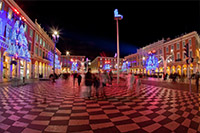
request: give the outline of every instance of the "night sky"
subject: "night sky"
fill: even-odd
[[[92,60],[103,51],[105,52],[107,56],[113,56],[116,52],[116,22],[113,17],[114,15],[113,10],[118,7],[119,14],[124,16],[123,20],[119,21],[120,56],[123,57],[136,52],[137,48],[139,48],[162,39],[163,38],[174,38],[184,33],[188,33],[192,31],[196,31],[200,34],[200,2],[196,1],[191,2],[189,1],[178,2],[170,1],[172,2],[144,1],[109,1],[111,2],[103,1],[94,1],[96,2],[88,1],[87,2],[81,1],[56,1],[19,0],[15,0],[16,2],[34,22],[36,18],[39,24],[50,34],[50,30],[53,26],[60,30],[60,39],[57,47],[64,55],[67,50],[69,50],[71,55],[84,55],[88,57]]]

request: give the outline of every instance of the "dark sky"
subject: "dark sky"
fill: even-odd
[[[119,1],[109,1],[111,2],[103,1],[62,1],[54,0],[49,1],[25,0],[15,0],[17,3],[33,21],[37,19],[38,23],[50,34],[50,27],[56,27],[61,31],[59,43],[57,44],[57,48],[64,54],[68,49],[72,55],[85,55],[91,59],[93,59],[103,51],[105,52],[107,56],[114,56],[116,49],[116,23],[113,17],[114,13],[113,12],[115,8],[118,8],[119,14],[123,14],[124,19],[119,22],[120,56],[123,57],[136,52],[136,49],[165,38],[173,38],[186,32],[187,33],[195,30],[200,34],[200,2],[196,1],[160,1]]]

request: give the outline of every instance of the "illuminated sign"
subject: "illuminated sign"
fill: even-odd
[[[123,15],[119,14],[118,13],[118,9],[115,9],[114,12],[114,17],[117,18],[123,19]]]

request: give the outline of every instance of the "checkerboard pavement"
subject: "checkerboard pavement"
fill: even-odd
[[[104,100],[87,100],[75,95],[78,91],[73,88],[71,82],[69,82],[58,80],[56,84],[53,84],[47,81],[43,81],[39,83],[24,86],[16,88],[9,86],[0,87],[0,133],[4,132],[23,133],[57,132],[96,133],[107,133],[111,132],[116,133],[121,132],[142,133],[151,132],[158,133],[179,132],[183,133],[190,132],[200,132],[200,95],[193,93],[191,94],[186,91],[175,90],[146,85],[142,85],[138,97],[135,97],[135,94],[127,95],[127,91],[124,83],[117,87],[115,82],[112,87],[106,87],[106,93],[108,98]]]

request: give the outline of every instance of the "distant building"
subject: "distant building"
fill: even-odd
[[[130,55],[126,56],[125,58],[131,64],[129,68],[129,70],[133,71],[135,73],[142,73],[146,74],[151,75],[151,74],[160,73],[160,74],[164,72],[164,63],[160,60],[163,59],[167,62],[166,73],[170,74],[175,72],[179,74],[179,75],[183,74],[188,75],[189,71],[191,75],[193,73],[194,73],[198,70],[200,70],[200,40],[199,36],[196,31],[194,31],[187,34],[183,34],[180,36],[174,39],[169,39],[165,40],[163,39],[154,43],[148,45],[139,49],[137,49],[137,53]],[[186,63],[186,56],[184,55],[185,51],[184,52],[184,47],[187,43],[189,46],[189,52],[188,50],[189,55],[193,60],[193,62],[189,64]],[[149,61],[150,55],[154,54],[153,55],[155,56],[150,56],[155,59]],[[149,67],[149,63],[151,66],[153,67]],[[189,70],[187,73],[187,69]]]
[[[92,64],[88,67],[91,68],[92,72],[95,73],[99,71],[99,70],[103,71],[101,70],[116,70],[117,68],[117,58],[115,57],[102,57],[98,56],[90,63]],[[119,68],[121,69],[123,62],[124,61],[123,58],[120,58],[120,63]]]
[[[84,64],[85,60],[85,56],[71,55],[61,55],[62,71],[62,73],[67,73],[71,72],[80,71],[80,69],[85,69],[85,63]],[[84,68],[80,68],[83,67],[84,67]]]

